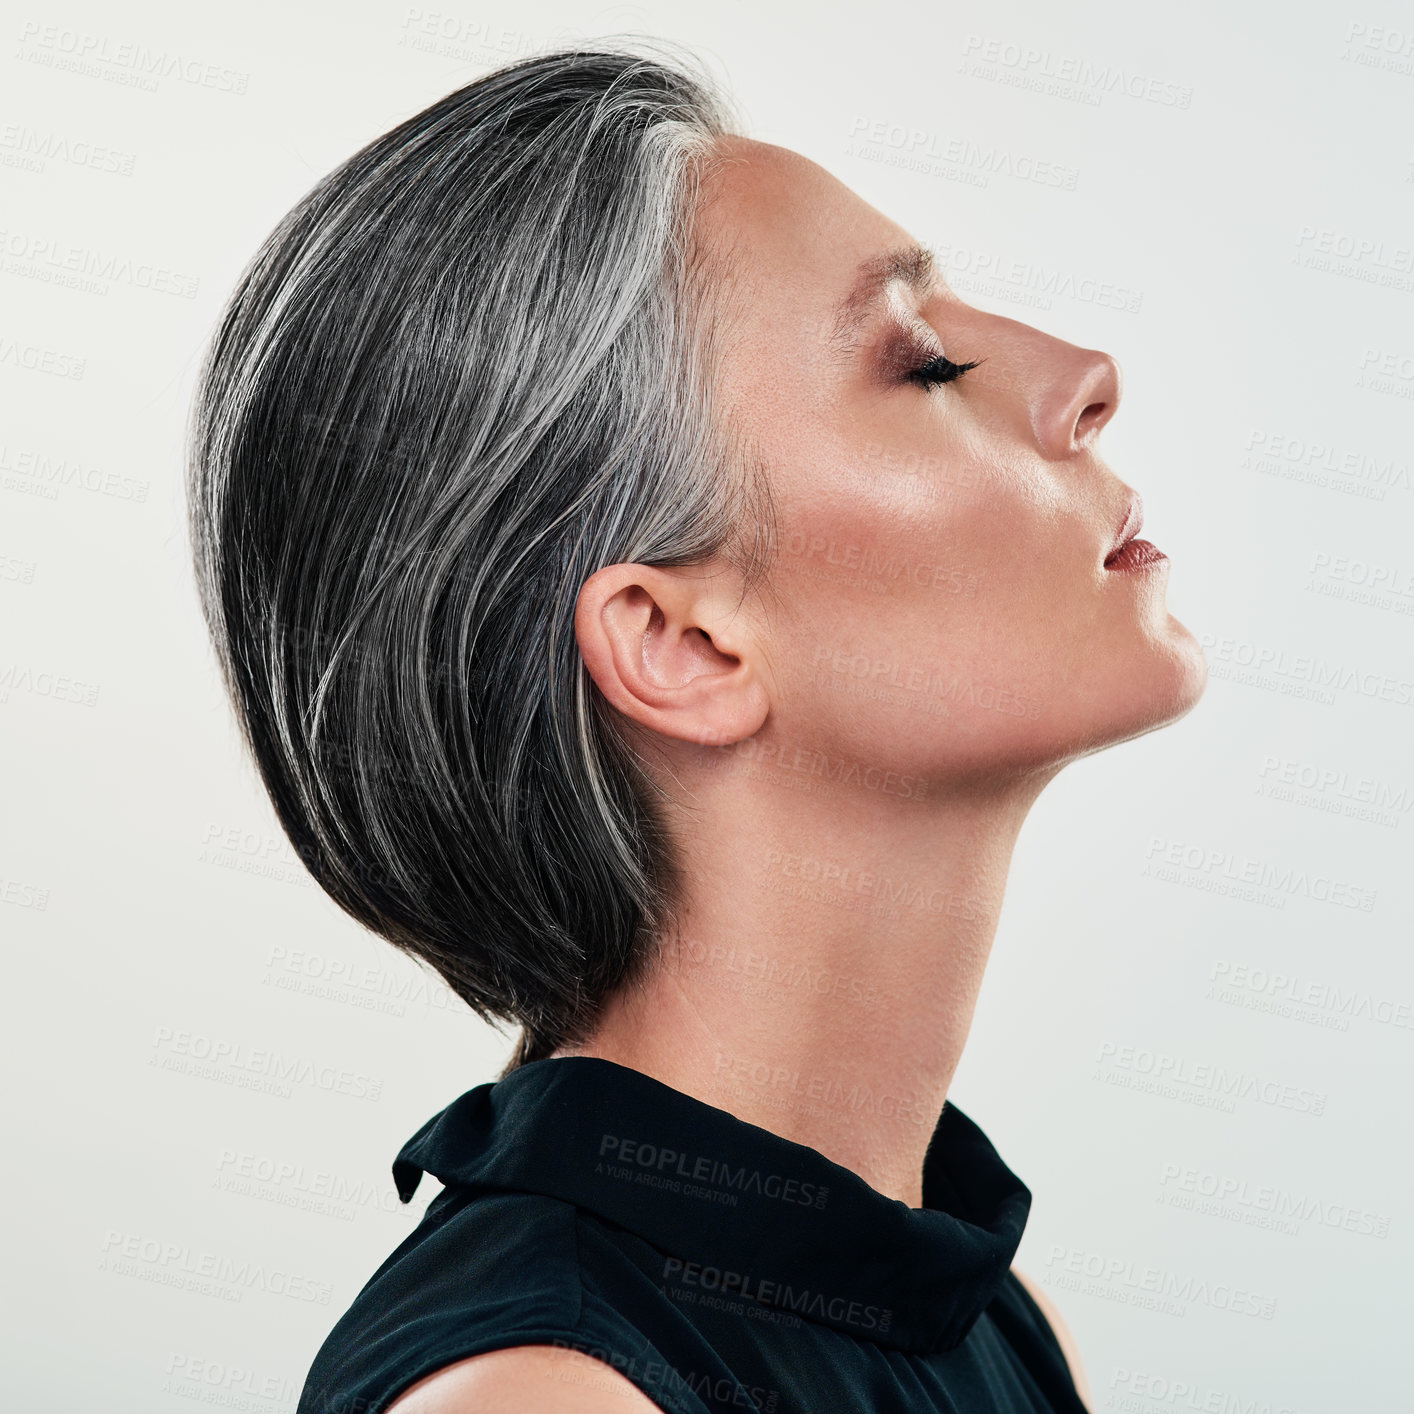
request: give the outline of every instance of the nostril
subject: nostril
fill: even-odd
[[[1085,407],[1078,418],[1075,426],[1074,437],[1077,442],[1082,441],[1105,421],[1110,405],[1104,402],[1095,402]]]

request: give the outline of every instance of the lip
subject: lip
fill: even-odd
[[[1116,539],[1104,560],[1104,567],[1109,568],[1123,547],[1139,533],[1143,523],[1143,500],[1137,492],[1132,492],[1128,505]]]
[[[1167,561],[1167,556],[1149,541],[1136,537],[1130,537],[1106,562],[1106,571],[1113,574],[1141,570]]]

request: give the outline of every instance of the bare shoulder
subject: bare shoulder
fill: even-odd
[[[1091,1408],[1090,1390],[1086,1381],[1078,1348],[1058,1309],[1037,1281],[1028,1277],[1019,1268],[1011,1267],[1012,1273],[1031,1296],[1054,1331],[1066,1360],[1072,1379],[1081,1398],[1087,1409]]]
[[[563,1347],[530,1344],[503,1348],[469,1357],[432,1373],[404,1391],[388,1408],[385,1414],[661,1414],[661,1409],[623,1374],[594,1357]]]

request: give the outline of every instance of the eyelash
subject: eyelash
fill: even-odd
[[[920,366],[913,369],[907,375],[908,379],[918,383],[926,389],[954,381],[968,371],[978,366],[977,361],[958,364],[944,356],[939,355],[929,359]]]

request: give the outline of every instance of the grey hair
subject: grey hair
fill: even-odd
[[[713,305],[690,227],[715,139],[733,131],[725,102],[703,75],[657,57],[596,47],[537,54],[464,86],[376,139],[315,185],[268,237],[239,280],[205,357],[189,429],[187,507],[198,590],[226,690],[282,827],[317,883],[353,918],[436,971],[482,1020],[518,1023],[522,1034],[504,1073],[586,1035],[609,992],[641,976],[673,911],[679,879],[655,781],[586,671],[572,628],[578,589],[604,564],[697,565],[720,555],[742,573],[744,594],[767,570],[775,525],[768,486],[712,409]]]

